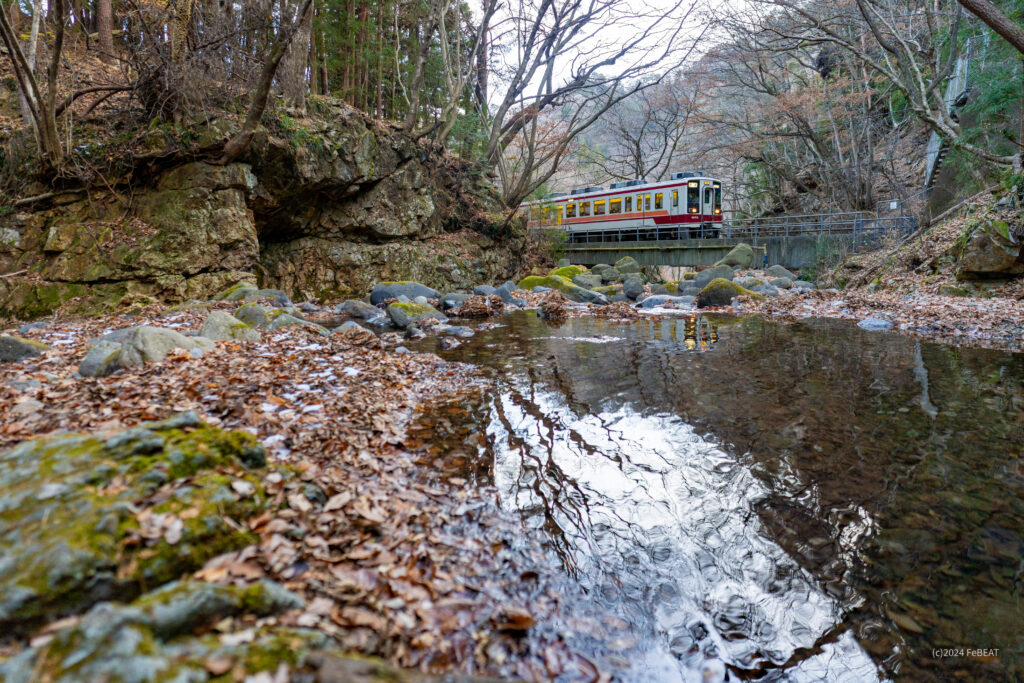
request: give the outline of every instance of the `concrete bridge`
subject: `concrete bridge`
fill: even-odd
[[[565,256],[572,262],[583,265],[610,264],[628,255],[642,265],[663,266],[709,266],[721,259],[737,244],[748,243],[754,248],[754,268],[778,264],[792,269],[816,265],[825,256],[846,253],[875,246],[888,236],[902,236],[912,232],[916,223],[913,217],[905,216],[882,218],[866,213],[844,213],[734,220],[725,221],[720,228],[707,229],[702,237],[685,237],[675,228],[638,229],[571,233]]]

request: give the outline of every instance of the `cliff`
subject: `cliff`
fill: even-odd
[[[440,289],[470,288],[482,281],[499,281],[516,275],[526,233],[519,223],[504,224],[505,214],[500,200],[475,166],[415,141],[394,128],[343,105],[324,100],[317,116],[299,121],[284,116],[260,131],[250,150],[236,163],[222,166],[204,158],[203,150],[215,149],[229,136],[233,124],[223,119],[184,131],[165,126],[135,133],[129,146],[95,144],[93,157],[131,156],[108,167],[119,171],[113,180],[102,175],[93,185],[73,184],[59,190],[36,186],[37,200],[0,207],[0,316],[31,318],[54,312],[89,313],[149,299],[171,302],[208,297],[241,279],[284,290],[297,299],[364,296],[376,281],[414,279]]]

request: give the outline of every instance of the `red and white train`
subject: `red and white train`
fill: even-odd
[[[643,180],[636,180],[612,183],[608,189],[597,187],[580,188],[568,193],[552,193],[541,199],[522,203],[519,210],[527,216],[529,228],[562,228],[567,232],[570,242],[638,241],[717,237],[722,225],[722,181],[697,173],[680,172],[672,174],[671,180],[649,183]]]

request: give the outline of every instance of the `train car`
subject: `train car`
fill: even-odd
[[[578,188],[569,193],[554,193],[537,200],[523,203],[520,208],[531,228],[560,228],[568,232],[569,242],[607,242],[661,240],[718,237],[722,223],[722,181],[698,173],[681,172],[672,174],[671,180],[649,183],[642,179],[612,183],[609,188],[597,187]]]

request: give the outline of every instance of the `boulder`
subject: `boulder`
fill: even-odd
[[[324,309],[320,306],[308,301],[297,304],[296,307],[297,309],[304,313],[318,313]]]
[[[597,287],[592,290],[607,296],[614,296],[622,291],[622,284],[614,284],[612,285],[605,285]]]
[[[35,321],[21,325],[18,329],[18,334],[26,334],[32,331],[40,329],[44,329],[51,324],[46,321]]]
[[[769,283],[759,278],[750,277],[745,279],[738,284],[747,289],[754,290],[754,288]]]
[[[615,268],[620,274],[624,275],[630,273],[641,273],[641,266],[634,258],[626,256],[619,260],[615,264]]]
[[[473,295],[462,293],[450,293],[442,296],[440,300],[440,305],[442,310],[446,310],[460,306],[468,300]]]
[[[765,273],[775,278],[787,278],[791,281],[798,279],[796,275],[781,265],[773,265],[765,270]]]
[[[609,267],[600,273],[601,278],[603,283],[612,283],[621,281],[622,275],[618,269],[613,267]]]
[[[650,287],[650,293],[653,295],[668,295],[673,294],[675,290],[670,290],[666,285],[662,284],[651,284]]]
[[[608,270],[614,268],[607,264],[601,263],[590,267],[590,271],[596,274],[601,275]]]
[[[474,288],[473,293],[475,295],[484,296],[488,296],[493,294],[497,294],[497,290],[495,287],[488,285],[481,285]]]
[[[653,295],[642,300],[640,304],[642,308],[647,309],[664,306],[667,304],[672,304],[680,306],[688,306],[692,305],[695,297],[689,296]]]
[[[630,302],[630,299],[623,292],[619,292],[609,299],[611,303],[626,302]]]
[[[288,327],[297,325],[307,327],[315,331],[324,336],[329,336],[330,332],[325,328],[318,324],[310,322],[280,310],[276,310],[269,313],[270,321],[267,326],[267,330],[276,331]]]
[[[475,334],[473,329],[465,326],[441,325],[436,328],[437,333],[441,335],[452,336],[467,338],[471,337]]]
[[[250,545],[257,539],[239,523],[268,507],[262,476],[248,470],[266,466],[263,447],[250,433],[226,431],[203,424],[195,413],[186,413],[161,422],[150,422],[107,437],[67,433],[24,442],[0,455],[0,505],[5,521],[0,533],[4,553],[0,568],[0,628],[7,635],[32,631],[38,624],[81,611],[105,599],[131,600],[143,586],[154,588],[198,569],[213,556]],[[189,482],[158,502],[152,496],[165,483],[188,478]],[[241,481],[251,493],[241,497],[231,485]],[[178,516],[188,509],[190,517]]]
[[[793,281],[787,277],[777,277],[767,284],[769,284],[774,287],[778,287],[780,289],[789,289],[793,287]]]
[[[602,279],[600,275],[589,273],[583,273],[573,277],[571,281],[578,286],[588,289],[594,289],[602,285]]]
[[[255,294],[259,289],[256,285],[246,282],[239,282],[214,296],[214,300],[234,302],[235,301],[242,301]]]
[[[228,313],[221,311],[213,311],[208,316],[199,332],[199,336],[213,340],[233,340],[255,342],[260,341],[260,335],[256,330]]]
[[[958,280],[964,280],[1014,276],[1024,273],[1024,253],[1006,221],[994,219],[986,219],[973,228],[969,234],[955,267],[955,275]]]
[[[800,280],[792,281],[792,288],[800,290],[812,290],[816,289],[816,284],[809,282]]]
[[[121,349],[117,359],[117,364],[121,369],[137,366],[146,362],[161,361],[175,349],[179,349],[191,352],[198,356],[202,355],[202,350],[209,345],[209,341],[200,342],[198,338],[189,338],[172,329],[146,326],[134,327],[121,344]]]
[[[763,301],[765,297],[758,293],[750,291],[731,281],[724,278],[716,278],[710,282],[701,290],[696,299],[699,308],[726,306],[739,296],[748,296],[759,301]]]
[[[641,275],[637,273],[632,273],[625,276],[623,283],[623,293],[629,298],[635,300],[644,292],[644,281]]]
[[[446,323],[448,318],[442,313],[429,305],[396,302],[389,305],[387,312],[395,326],[401,329],[406,329],[415,325],[425,319],[432,318]]]
[[[370,293],[370,304],[378,305],[389,299],[396,299],[400,296],[404,296],[411,300],[417,296],[424,296],[431,299],[440,297],[440,292],[417,282],[411,281],[388,281],[377,284]]]
[[[78,370],[79,374],[84,377],[102,377],[107,376],[121,369],[119,362],[122,345],[116,342],[108,341],[99,341],[98,343],[90,347],[80,364]]]
[[[340,314],[345,314],[358,319],[369,320],[385,315],[384,310],[360,300],[347,300],[336,307],[336,312]]]
[[[560,258],[556,264],[556,268],[562,268],[560,267],[570,266],[570,260],[567,258]]]
[[[234,317],[245,324],[252,328],[265,328],[270,324],[269,310],[259,304],[251,303],[240,306],[234,313]]]
[[[753,258],[753,249],[749,244],[742,243],[735,246],[725,257],[714,265],[725,265],[737,267],[744,269],[750,268]]]
[[[692,282],[681,282],[677,289],[676,295],[685,296],[696,296],[700,293],[700,288]]]
[[[14,336],[4,335],[0,335],[0,362],[14,362],[34,357],[38,357],[49,350],[45,344],[36,341]]]
[[[771,284],[764,284],[753,288],[752,291],[767,297],[775,297],[781,295],[781,291],[776,287]]]
[[[858,322],[857,324],[860,328],[871,331],[879,331],[890,330],[895,326],[889,321],[878,318],[868,317]]]
[[[555,275],[547,276],[529,276],[523,279],[518,285],[519,289],[538,291],[534,288],[542,287],[544,291],[555,289],[572,301],[583,303],[607,303],[607,298],[602,294],[576,285],[566,278]]]
[[[548,275],[563,277],[571,281],[574,276],[587,272],[585,268],[581,266],[572,265],[570,266],[565,266],[552,270]]]
[[[683,275],[682,279],[686,281],[692,281],[696,279],[697,275],[697,271],[685,271]]]
[[[734,269],[727,265],[717,265],[713,267],[706,269],[697,273],[694,282],[698,290],[703,290],[712,280],[720,278],[732,281],[735,275]]]

